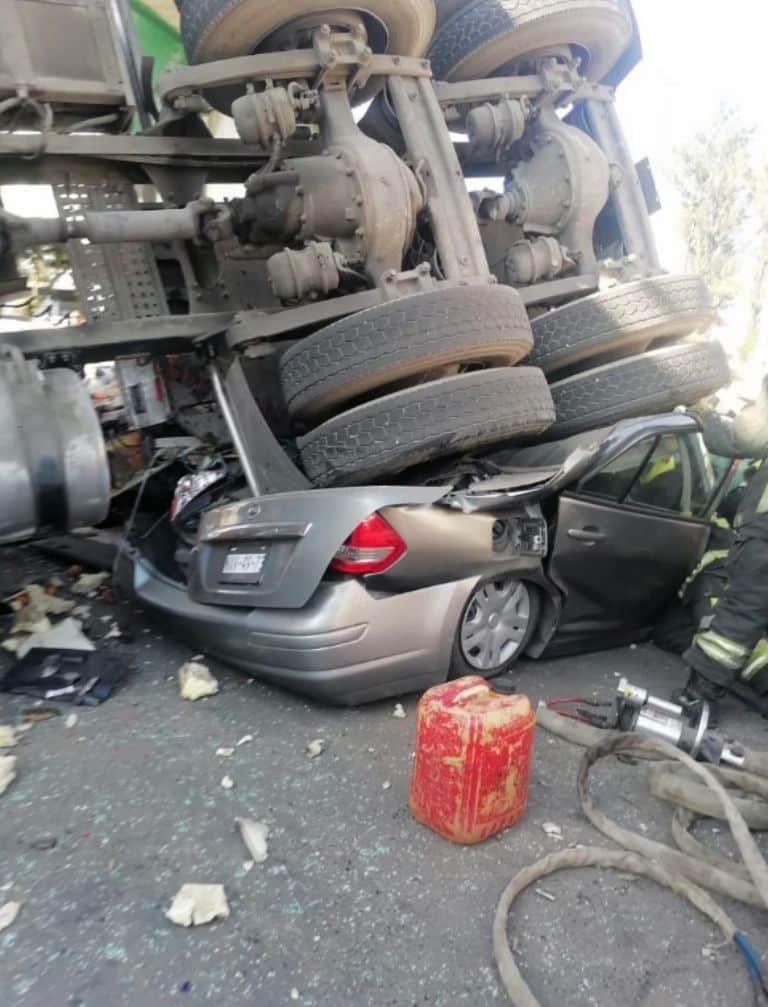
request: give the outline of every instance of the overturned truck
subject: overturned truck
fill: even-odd
[[[307,660],[323,695],[337,696],[343,646],[366,639],[348,660],[344,698],[369,698],[444,677],[450,668],[496,673],[530,643],[535,612],[560,603],[533,586],[547,548],[547,522],[514,488],[531,483],[489,459],[497,449],[556,439],[698,401],[728,381],[722,349],[705,337],[714,312],[698,277],[666,275],[659,261],[649,216],[658,204],[650,167],[633,161],[616,111],[614,91],[642,56],[630,0],[367,0],[363,6],[329,7],[321,0],[176,0],[188,63],[153,77],[151,59],[138,51],[127,0],[0,0],[0,186],[44,184],[56,200],[53,217],[0,209],[0,292],[18,290],[18,257],[38,247],[66,249],[80,309],[63,324],[3,333],[0,339],[0,543],[102,521],[115,494],[99,422],[79,376],[85,364],[114,360],[125,410],[120,447],[131,433],[144,464],[139,497],[168,444],[183,444],[185,471],[148,534],[129,536],[124,555],[133,590],[186,629],[214,625],[238,645],[227,656],[288,684]],[[507,635],[480,657],[472,640],[486,616]]]

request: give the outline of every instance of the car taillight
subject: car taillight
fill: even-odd
[[[183,476],[176,485],[170,509],[171,520],[175,520],[197,497],[211,486],[225,477],[225,473],[221,470],[209,470]]]
[[[381,573],[388,569],[406,553],[406,544],[391,525],[379,514],[374,513],[359,524],[336,553],[331,563],[331,568],[338,572],[357,575]]]

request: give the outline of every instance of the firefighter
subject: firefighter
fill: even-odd
[[[689,668],[689,678],[683,690],[676,697],[683,705],[691,707],[721,699],[749,665],[756,647],[765,635],[768,627],[768,462],[764,461],[768,456],[768,376],[758,396],[735,413],[727,416],[702,408],[694,411],[702,427],[705,441],[710,451],[724,457],[758,459],[762,462],[753,472],[739,500],[733,522],[735,537],[725,561],[725,577],[723,589],[709,616],[704,617],[683,657]]]

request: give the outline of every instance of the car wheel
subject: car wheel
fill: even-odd
[[[427,461],[518,438],[543,433],[555,419],[551,398],[543,373],[536,368],[520,367],[485,370],[444,378],[396,392],[342,413],[298,440],[301,460],[308,477],[319,486],[362,484]]]
[[[492,677],[503,673],[523,655],[536,627],[540,609],[540,597],[536,588],[512,574],[496,576],[478,585],[467,602],[458,627],[451,660],[449,678],[453,679],[472,674]]]
[[[428,374],[438,377],[441,369],[465,365],[513,365],[529,354],[532,344],[531,327],[519,294],[510,288],[484,286],[437,290],[402,298],[353,314],[308,336],[284,353],[280,362],[281,382],[288,410],[295,419],[310,420],[331,414],[338,406],[360,400],[364,395]]]
[[[451,81],[469,80],[504,74],[521,68],[532,56],[560,47],[569,47],[581,60],[580,71],[588,80],[599,80],[614,66],[632,38],[632,22],[620,0],[478,0],[455,13],[456,4],[450,5],[454,13],[438,29],[428,52],[435,78]]]
[[[200,63],[263,51],[273,51],[281,46],[281,42],[270,43],[270,36],[279,31],[287,30],[293,22],[308,25],[313,21],[335,24],[333,15],[337,13],[338,27],[345,27],[349,15],[360,15],[368,30],[369,44],[376,52],[389,52],[403,56],[422,56],[428,45],[435,25],[435,10],[433,0],[366,0],[361,6],[335,7],[321,0],[183,0],[180,6],[182,40],[190,62]]]
[[[534,346],[530,361],[549,375],[597,357],[606,362],[636,353],[660,339],[681,338],[709,327],[716,318],[707,286],[699,276],[658,276],[609,289],[555,309],[536,318],[532,323]]]
[[[559,439],[577,433],[610,425],[625,419],[669,411],[679,406],[692,405],[726,385],[731,378],[724,350],[718,342],[696,340],[669,346],[602,366],[554,383],[550,386],[557,414],[557,421],[547,434],[547,440]]]

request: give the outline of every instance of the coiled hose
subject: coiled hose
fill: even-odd
[[[755,954],[744,934],[705,889],[716,891],[753,906],[768,908],[768,867],[749,830],[768,827],[768,781],[755,773],[765,772],[768,763],[763,753],[748,752],[744,765],[755,772],[722,769],[697,763],[688,755],[664,742],[641,736],[597,729],[565,718],[540,705],[537,720],[539,726],[565,740],[587,748],[580,763],[577,786],[580,803],[587,818],[601,832],[624,848],[619,850],[591,847],[556,852],[519,872],[505,888],[497,905],[493,925],[493,952],[502,981],[514,1007],[541,1007],[522,977],[510,949],[507,936],[507,918],[514,900],[524,889],[558,870],[590,866],[613,869],[647,877],[681,895],[720,928],[727,942],[733,941],[745,961],[755,1000],[766,990]],[[673,820],[673,835],[680,848],[675,849],[633,832],[613,821],[598,807],[588,789],[589,770],[600,758],[623,753],[655,761],[648,771],[651,792],[678,805]],[[743,861],[743,866],[707,849],[690,835],[688,829],[699,814],[726,820]],[[726,791],[726,786],[736,787],[753,798],[735,798]]]

